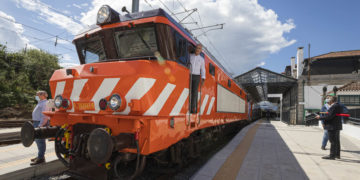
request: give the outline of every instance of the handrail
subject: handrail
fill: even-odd
[[[356,125],[360,125],[360,119],[358,118],[350,117],[349,116],[348,121],[351,121],[349,122]]]

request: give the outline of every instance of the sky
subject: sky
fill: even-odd
[[[301,1],[289,0],[140,0],[140,11],[144,11],[163,7],[168,13],[176,13],[197,8],[197,10],[182,22],[189,23],[194,22],[198,24],[182,24],[188,29],[192,29],[216,24],[225,23],[224,28],[216,30],[207,29],[199,30],[193,30],[192,32],[234,77],[258,66],[280,73],[284,71],[286,65],[290,65],[290,58],[296,55],[297,47],[304,47],[304,57],[308,57],[308,44],[311,43],[310,55],[314,56],[336,51],[356,50],[360,49],[360,13],[359,9],[360,5],[360,0],[305,0]],[[96,13],[101,6],[106,4],[118,11],[125,5],[131,11],[131,0],[7,0],[0,0],[0,43],[6,44],[9,51],[17,51],[25,48],[37,48],[59,56],[61,66],[66,67],[80,64],[72,40],[76,34],[84,28],[96,23]],[[188,13],[172,15],[178,21],[184,18]]]

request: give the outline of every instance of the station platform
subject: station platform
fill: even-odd
[[[234,179],[249,180],[260,180],[289,179],[293,180],[314,179],[359,179],[360,175],[360,140],[354,138],[340,133],[341,151],[341,159],[331,160],[322,159],[323,156],[329,155],[330,142],[327,146],[327,150],[321,150],[321,143],[323,134],[323,130],[315,126],[300,126],[302,125],[291,126],[279,121],[271,121],[259,120],[246,127],[242,130],[221,150],[206,163],[191,179],[197,180],[214,179],[222,179],[230,180]]]
[[[57,171],[62,172],[65,168],[61,162],[57,160],[54,147],[54,141],[50,142],[46,139],[46,152],[45,156],[46,162],[35,166],[30,166],[30,159],[36,157],[38,152],[37,147],[35,141],[28,149],[21,144],[17,144],[4,146],[0,147],[0,180],[5,179],[30,179],[33,177],[41,176],[42,174],[46,174],[52,171],[55,173]],[[3,131],[6,132],[13,131],[9,130]]]

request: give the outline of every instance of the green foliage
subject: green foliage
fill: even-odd
[[[21,107],[28,108],[32,109],[35,102],[34,97],[37,90],[45,90],[50,94],[49,80],[55,69],[60,69],[60,67],[58,64],[58,58],[56,55],[50,54],[41,50],[33,49],[27,51],[23,51],[12,53],[6,50],[6,46],[0,44],[0,108],[11,107]]]

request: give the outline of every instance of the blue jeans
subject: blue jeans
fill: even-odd
[[[328,130],[324,129],[324,133],[322,143],[322,147],[324,147],[325,148],[329,139]]]
[[[46,144],[45,139],[35,139],[36,145],[37,143],[38,151],[38,157],[36,157],[40,159],[44,158],[46,148]],[[33,121],[33,124],[34,128],[38,127],[40,125],[40,121]]]

